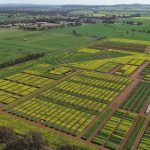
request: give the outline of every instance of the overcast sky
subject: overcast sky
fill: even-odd
[[[2,4],[7,3],[21,3],[36,4],[86,4],[90,5],[90,4],[92,5],[97,4],[102,5],[107,4],[105,5],[120,4],[128,4],[137,3],[146,4],[150,4],[150,0],[0,0],[1,5]]]

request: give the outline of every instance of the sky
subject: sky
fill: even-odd
[[[131,4],[135,3],[146,4],[150,4],[150,0],[0,0],[0,4],[11,3],[22,3],[27,4],[25,3],[30,4],[80,4],[95,5],[106,5],[121,4]]]

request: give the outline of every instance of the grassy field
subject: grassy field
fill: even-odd
[[[64,33],[46,32],[40,32],[26,31],[14,29],[7,29],[9,30],[4,29],[0,29],[0,63],[1,63],[5,61],[17,58],[25,55],[30,53],[43,52],[50,53],[51,55],[51,52],[57,52],[61,53],[65,51],[73,51],[71,50],[90,44],[88,43],[92,41],[92,39],[86,36],[81,37],[75,36],[71,34]]]
[[[107,37],[112,38],[133,39],[138,40],[149,41],[150,39],[149,33],[145,33],[145,31],[149,31],[149,27],[150,23],[148,15],[147,17],[133,18],[127,19],[130,21],[140,21],[144,22],[144,25],[140,26],[133,26],[122,24],[123,20],[118,22],[117,23],[112,25],[98,24],[90,24],[74,27],[68,27],[60,29],[56,29],[47,31],[26,31],[15,29],[0,29],[0,63],[15,59],[16,58],[27,55],[29,53],[42,52],[46,52],[51,54],[51,52],[55,52],[59,51],[59,53],[66,51],[72,51],[81,47],[86,47],[92,43],[94,39],[91,38],[91,36]],[[78,34],[79,33],[83,35],[84,36],[74,36],[72,33],[73,30],[76,30]],[[79,13],[83,13],[81,10],[81,12],[77,12]],[[83,12],[85,13],[89,13],[87,12]]]

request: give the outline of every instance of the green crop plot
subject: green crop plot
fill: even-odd
[[[122,105],[122,108],[133,111],[138,112],[142,109],[145,104],[149,99],[150,93],[150,83],[146,83],[142,82],[144,83],[140,83],[136,89],[132,92],[128,98],[126,98],[126,99]]]
[[[141,73],[142,77],[143,75],[144,80],[146,80],[150,81],[150,64],[144,68]]]
[[[148,125],[144,134],[139,144],[138,149],[139,150],[145,149],[148,150],[150,147],[150,137],[149,139],[150,131],[150,122],[149,125]]]
[[[117,110],[119,111],[116,111],[107,123],[102,128],[93,139],[93,143],[99,144],[100,145],[104,145],[106,147],[113,149],[118,149],[120,144],[121,144],[126,135],[134,122],[137,116],[136,114],[132,113],[128,113],[122,110]]]

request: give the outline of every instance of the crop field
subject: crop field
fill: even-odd
[[[144,83],[140,83],[138,86],[130,95],[122,105],[122,108],[136,112],[138,112],[142,109],[145,104],[149,99],[150,95],[150,83],[146,83],[142,82]]]
[[[145,76],[149,74],[149,65],[145,66],[144,64],[150,61],[148,54],[126,51],[125,49],[119,50],[101,50],[86,48],[82,48],[71,52],[67,52],[64,54],[49,55],[36,61],[36,60],[3,69],[0,73],[0,105],[3,104],[2,107],[6,112],[13,116],[36,123],[53,131],[66,136],[72,137],[88,145],[100,148],[117,149],[132,149],[138,139],[137,137],[141,135],[142,129],[145,125],[148,116],[144,113],[149,105],[150,90],[150,84]],[[143,79],[136,77],[131,77],[132,74],[137,72],[140,68],[141,71],[137,73],[143,76]],[[138,147],[142,146],[143,136]],[[134,123],[137,121],[139,122],[135,127]],[[133,86],[132,91],[128,88]],[[138,85],[134,85],[136,80]],[[125,140],[127,144],[124,145]],[[145,132],[146,135],[147,130]]]
[[[12,102],[20,98],[21,97],[15,94],[13,94],[6,92],[0,90],[0,102],[4,103],[5,104],[11,103]]]
[[[107,63],[106,63],[103,65],[97,68],[96,71],[98,71],[106,73],[110,72],[112,70],[120,64],[113,62],[109,62]]]
[[[19,96],[24,96],[30,93],[31,93],[37,89],[37,88],[26,85],[19,83],[14,82],[12,81],[1,79],[0,82],[0,90],[4,91],[9,93],[10,91],[10,93],[15,94]]]
[[[103,74],[85,71],[84,71],[55,86],[55,88],[47,90],[47,91],[39,95],[38,97],[31,100],[27,100],[20,104],[16,104],[15,106],[9,108],[8,111],[12,113],[28,119],[34,121],[39,122],[46,126],[74,135],[78,135],[82,133],[85,128],[92,122],[97,115],[105,109],[110,102],[114,100],[114,99],[131,81],[127,79],[125,80],[120,77],[110,76]]]
[[[149,139],[150,133],[150,122],[146,129],[144,134],[138,146],[138,150],[144,150],[142,149],[148,150],[150,147],[150,137]]]
[[[150,44],[149,41],[143,41],[123,39],[119,39],[115,38],[117,39],[113,38],[115,39],[104,40],[106,41],[102,42],[99,44],[97,46],[97,44],[93,47],[100,49],[113,49],[124,50],[138,52],[143,52],[145,51],[147,47],[149,47]]]
[[[128,76],[134,72],[138,67],[137,66],[129,65],[125,65],[121,68],[119,69],[121,70],[119,70],[114,74],[124,76]]]
[[[85,48],[78,50],[78,52],[83,53],[94,54],[99,52],[101,51],[94,49]]]
[[[97,134],[92,141],[92,142],[97,144],[102,145],[111,149],[118,149],[123,140],[131,127],[136,119],[137,115],[133,113],[127,113],[126,111],[122,110],[117,110],[110,119],[102,128]]]
[[[27,85],[28,85],[39,88],[43,87],[49,84],[55,80],[53,80],[51,79],[38,76],[25,73],[20,73],[13,75],[6,78],[8,81],[11,81],[24,84]]]
[[[142,77],[143,75],[144,80],[146,80],[150,81],[150,64],[144,68],[141,73]]]

